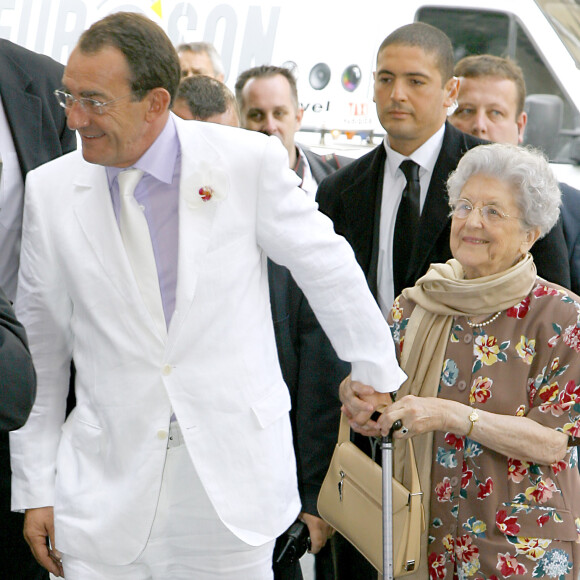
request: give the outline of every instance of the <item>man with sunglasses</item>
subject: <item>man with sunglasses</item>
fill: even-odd
[[[332,224],[301,191],[280,140],[222,125],[182,120],[169,113],[180,79],[179,59],[169,39],[157,24],[137,13],[116,12],[93,24],[81,37],[67,63],[58,97],[67,114],[69,127],[78,130],[83,149],[43,167],[28,177],[17,311],[26,328],[39,379],[36,402],[27,425],[11,438],[14,473],[12,509],[26,511],[24,533],[37,559],[52,572],[72,580],[241,580],[271,580],[274,540],[296,519],[300,506],[289,413],[291,400],[278,361],[268,293],[267,256],[289,268],[341,358],[352,363],[352,379],[388,391],[397,389],[405,377],[396,364],[392,340],[349,245],[333,231]],[[77,405],[65,422],[64,409],[69,361],[75,356]]]

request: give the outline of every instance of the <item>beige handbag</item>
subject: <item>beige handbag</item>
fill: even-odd
[[[381,573],[383,568],[382,509],[382,468],[350,441],[350,429],[347,418],[342,414],[338,439],[329,468],[320,491],[317,504],[319,515],[341,534]],[[393,478],[392,482],[393,508],[393,569],[395,578],[418,570],[420,555],[421,535],[425,528],[421,490],[412,441],[409,437],[407,455],[411,470],[411,489],[409,490]]]

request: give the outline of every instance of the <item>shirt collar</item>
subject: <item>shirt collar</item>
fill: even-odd
[[[174,120],[171,113],[165,126],[153,143],[136,163],[132,167],[140,169],[145,173],[164,183],[168,184],[172,183],[175,167],[178,158],[180,147]],[[106,171],[110,188],[117,175],[126,168],[111,167],[106,166]]]
[[[394,175],[402,161],[406,159],[410,159],[414,161],[419,165],[421,169],[432,173],[442,146],[445,130],[445,124],[443,124],[437,132],[436,132],[424,143],[409,156],[407,157],[393,150],[388,143],[388,134],[385,138],[383,142],[387,155],[387,164],[390,174]]]

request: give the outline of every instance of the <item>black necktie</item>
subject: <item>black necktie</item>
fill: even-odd
[[[407,286],[407,278],[411,256],[420,218],[420,193],[419,166],[413,160],[406,160],[401,163],[400,168],[406,177],[407,183],[402,195],[395,222],[393,251],[393,261],[395,297]]]

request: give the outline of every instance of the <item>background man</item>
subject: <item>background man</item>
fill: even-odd
[[[0,284],[10,301],[14,301],[16,292],[24,198],[24,180],[29,171],[50,160],[75,149],[76,145],[75,134],[67,128],[64,112],[58,105],[52,93],[60,86],[63,66],[48,57],[34,53],[4,39],[0,39],[0,159],[1,163],[0,212]],[[22,536],[23,516],[10,512],[10,479],[11,475],[7,433],[0,433],[0,543],[11,557],[0,560],[0,577],[27,580],[48,579],[48,574],[34,560]]]
[[[395,296],[425,273],[432,262],[444,262],[452,257],[449,246],[450,218],[445,184],[448,176],[465,152],[484,141],[461,132],[446,122],[448,111],[457,98],[459,82],[453,75],[453,52],[450,40],[442,31],[423,23],[414,23],[400,28],[389,35],[379,47],[374,78],[374,99],[381,124],[387,133],[384,143],[369,153],[327,178],[320,184],[317,198],[321,210],[333,220],[336,231],[350,242],[384,315],[390,311]],[[364,435],[366,422],[373,411],[372,406],[357,397],[372,394],[372,389],[342,389],[341,397],[362,427],[358,430]],[[353,557],[352,562],[339,562],[338,569],[342,578],[376,578],[376,573]],[[563,259],[563,265],[557,264],[553,278],[569,282],[568,262]],[[555,262],[555,256],[566,252],[562,238],[560,253],[554,249],[549,261]],[[366,441],[357,436],[357,444],[364,448]]]
[[[214,46],[210,43],[204,42],[181,43],[177,48],[183,78],[196,75],[203,75],[210,76],[220,81],[224,82],[224,71],[222,62],[220,57]]]
[[[268,293],[264,254],[287,266],[303,289],[340,356],[352,362],[352,378],[385,390],[397,389],[404,376],[395,362],[393,343],[348,244],[333,232],[332,225],[300,190],[279,141],[216,124],[183,122],[168,112],[180,79],[178,56],[164,32],[141,14],[117,12],[96,23],[82,35],[67,64],[59,97],[67,112],[69,127],[79,130],[83,149],[34,171],[28,177],[17,310],[28,333],[39,380],[36,403],[28,423],[13,436],[12,458],[14,465],[13,509],[26,509],[25,534],[38,560],[55,574],[66,573],[67,579],[270,579],[274,539],[295,520],[300,507],[288,410],[291,402],[278,363]],[[63,421],[69,362],[73,353],[77,370],[75,411]]]
[[[486,54],[466,57],[460,60],[455,66],[454,73],[460,82],[458,97],[457,101],[458,105],[450,119],[453,125],[464,132],[495,142],[518,144],[523,143],[525,127],[527,122],[527,114],[524,110],[526,91],[523,72],[517,64],[509,59]]]
[[[527,122],[527,114],[524,110],[526,91],[525,79],[521,68],[509,59],[486,54],[462,58],[455,66],[455,74],[460,80],[458,99],[458,106],[450,120],[453,125],[464,132],[496,142],[518,145],[522,143]],[[576,294],[580,293],[580,192],[568,185],[561,183],[562,197],[561,223],[568,250],[569,265],[571,277],[571,288]],[[545,243],[540,240],[538,244]]]
[[[337,437],[340,409],[338,386],[348,371],[348,365],[339,359],[313,314],[306,299],[287,269],[270,261],[268,267],[272,309],[277,345],[284,378],[289,387],[293,403],[291,415],[298,466],[298,476],[302,507],[301,517],[308,525],[312,542],[312,551],[315,555],[315,571],[317,580],[333,580],[335,575],[330,544],[325,543],[332,530],[317,514],[317,497],[331,458]],[[299,130],[303,112],[299,105],[296,83],[291,71],[281,67],[264,65],[243,71],[236,82],[236,93],[241,112],[242,127],[278,137],[288,152],[290,166],[302,180],[301,188],[311,197],[315,197],[318,182],[338,168],[352,160],[333,156],[322,157],[295,143],[295,132]],[[300,578],[298,568],[294,577]]]
[[[314,199],[320,181],[340,167],[349,163],[351,159],[334,155],[320,156],[295,142],[295,133],[300,129],[303,113],[299,103],[295,78],[289,70],[282,67],[264,65],[243,71],[235,83],[235,91],[240,110],[242,127],[251,130],[278,137],[288,152],[290,166],[302,180],[301,188]]]
[[[188,120],[198,120],[239,127],[239,115],[237,102],[234,95],[224,83],[206,75],[194,75],[183,79],[180,83],[173,108],[173,112],[182,118]]]

